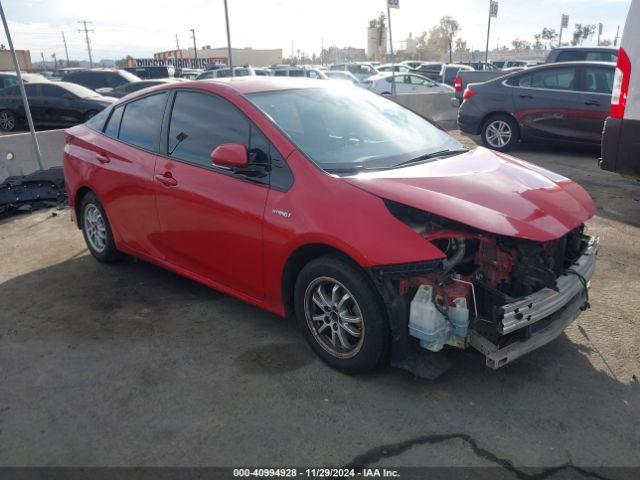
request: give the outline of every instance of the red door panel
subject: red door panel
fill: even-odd
[[[122,143],[103,135],[95,135],[95,144],[96,149],[94,162],[101,167],[94,173],[98,177],[91,182],[105,208],[118,245],[139,252],[156,257],[162,257],[156,246],[159,224],[155,201],[155,185],[154,178],[156,155]]]
[[[256,298],[262,298],[264,294],[263,268],[262,224],[268,188],[245,181],[213,170],[159,157],[156,170],[155,186],[160,226],[159,246],[168,261],[195,274],[223,284]]]

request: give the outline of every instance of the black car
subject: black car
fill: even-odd
[[[179,78],[163,78],[165,79],[145,80],[125,84],[117,87],[107,92],[105,88],[100,90],[111,97],[121,98],[129,94],[145,88],[165,84],[178,83],[186,80]]]
[[[144,67],[125,67],[124,70],[135,75],[143,80],[154,79],[170,78],[174,76],[175,70],[173,66],[148,66]]]
[[[440,76],[443,64],[440,62],[426,62],[423,63],[413,70],[413,73],[417,73],[426,77],[432,80],[439,82],[441,78]]]
[[[614,79],[615,64],[604,62],[568,62],[537,66],[479,84],[470,84],[464,92],[463,101],[458,114],[458,125],[463,132],[481,135],[484,145],[495,150],[506,151],[520,141],[548,141],[601,142],[603,126],[609,112]]]
[[[114,88],[129,83],[142,80],[135,75],[124,70],[114,69],[94,69],[71,72],[65,75],[61,81],[74,83],[96,91],[103,88]]]
[[[18,84],[17,74],[13,72],[0,72],[0,89],[7,88]],[[24,83],[37,82],[43,82],[48,80],[42,75],[38,74],[26,73],[22,73],[21,76]]]
[[[61,82],[47,82],[29,83],[25,85],[29,105],[35,126],[40,127],[66,127],[82,123],[86,121],[116,100],[115,98],[102,96],[93,91],[76,84]],[[4,131],[12,131],[21,126],[26,125],[26,117],[18,85],[0,90],[0,129]]]

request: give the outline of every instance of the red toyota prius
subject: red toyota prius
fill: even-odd
[[[312,349],[329,365],[348,373],[366,372],[385,362],[431,379],[447,368],[450,357],[435,352],[472,347],[480,351],[489,367],[496,369],[556,338],[588,305],[588,289],[599,241],[585,234],[584,223],[596,212],[592,200],[580,186],[564,177],[512,157],[482,148],[467,152],[458,141],[426,119],[389,100],[357,87],[301,79],[248,77],[224,80],[189,82],[145,89],[118,101],[86,123],[67,130],[64,167],[70,205],[92,255],[101,262],[114,262],[126,254],[154,263],[280,315],[294,315]]]

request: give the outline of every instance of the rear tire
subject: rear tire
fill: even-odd
[[[114,241],[113,234],[104,209],[101,203],[93,192],[89,192],[82,198],[79,211],[80,212],[81,226],[85,241],[90,252],[98,261],[105,263],[113,263],[123,259],[123,254],[117,250]]]
[[[17,124],[17,117],[12,111],[8,110],[2,110],[0,113],[0,130],[8,132],[15,131]]]
[[[309,345],[320,358],[332,367],[342,372],[350,374],[364,373],[378,367],[386,356],[390,339],[388,322],[380,299],[364,272],[355,264],[337,255],[328,255],[313,260],[302,269],[296,281],[294,295],[294,304],[297,321]]]
[[[488,118],[485,122],[482,128],[481,133],[483,144],[488,148],[498,151],[507,151],[511,149],[518,143],[520,138],[518,125],[514,118],[505,114],[496,114]]]

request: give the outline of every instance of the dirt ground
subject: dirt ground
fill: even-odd
[[[89,256],[79,231],[71,224],[68,210],[50,210],[9,218],[0,223],[0,465],[81,466],[178,465],[204,466],[369,465],[422,466],[492,466],[515,478],[548,477],[562,471],[584,476],[603,466],[640,466],[640,183],[598,170],[596,165],[597,151],[562,147],[522,147],[513,154],[571,177],[586,187],[598,204],[598,214],[590,223],[590,233],[601,236],[599,262],[590,293],[592,306],[559,339],[498,371],[487,370],[482,357],[472,351],[450,353],[456,365],[436,382],[417,380],[405,372],[388,368],[374,374],[352,377],[331,370],[312,354],[291,320],[282,319],[149,264],[130,259],[112,267],[99,264]]]

